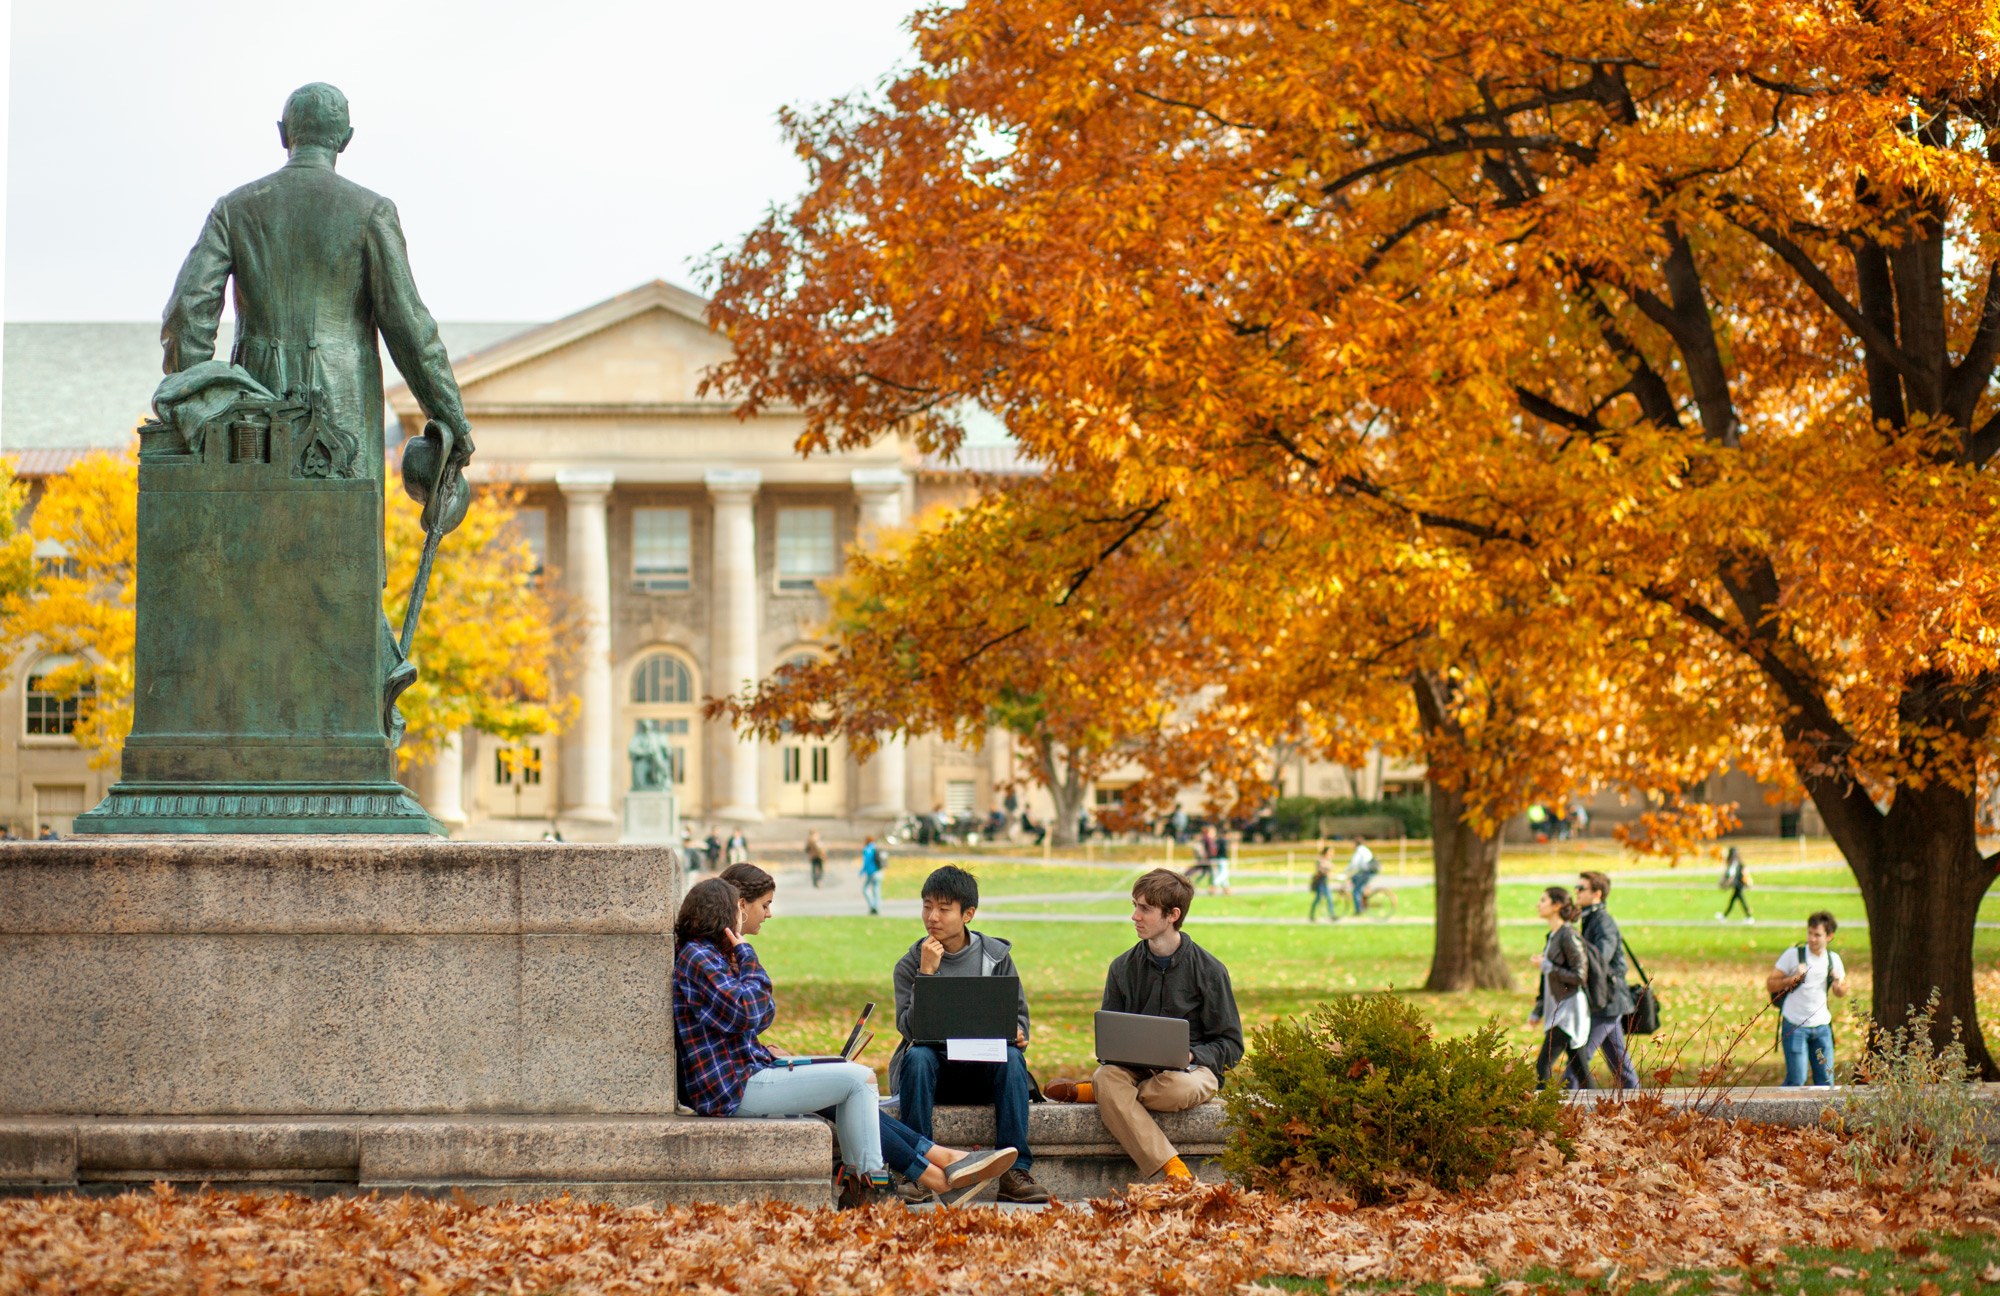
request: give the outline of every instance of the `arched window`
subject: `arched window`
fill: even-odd
[[[659,653],[644,659],[634,671],[631,701],[635,704],[647,705],[664,704],[687,704],[694,701],[691,675],[685,664],[671,654]]]
[[[80,716],[95,703],[95,685],[87,683],[66,698],[47,686],[48,677],[74,663],[74,659],[65,657],[48,657],[35,664],[25,679],[24,730],[26,735],[54,737],[74,735]]]

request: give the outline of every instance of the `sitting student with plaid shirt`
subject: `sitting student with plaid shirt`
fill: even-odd
[[[776,1016],[772,984],[751,946],[737,934],[741,895],[732,883],[715,877],[690,888],[676,922],[677,955],[672,985],[681,1099],[703,1116],[805,1116],[832,1107],[842,1166],[836,1181],[843,1205],[861,1205],[886,1184],[885,1150],[905,1176],[954,1202],[968,1199],[1011,1167],[1017,1157],[1013,1147],[974,1154],[939,1146],[880,1113],[873,1069],[851,1061],[787,1065],[757,1038]]]

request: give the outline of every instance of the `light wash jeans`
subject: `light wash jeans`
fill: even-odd
[[[1785,1066],[1784,1086],[1802,1086],[1807,1084],[1808,1064],[1813,1085],[1831,1085],[1833,1081],[1833,1038],[1830,1024],[1808,1027],[1798,1026],[1784,1019],[1781,1031],[1781,1043]]]
[[[881,898],[881,874],[877,873],[863,874],[862,893],[871,915],[879,913]]]
[[[877,1081],[872,1068],[852,1062],[815,1064],[794,1068],[770,1067],[751,1072],[734,1117],[804,1116],[831,1107],[835,1109],[835,1127],[842,1163],[870,1175],[884,1168],[880,1131]]]

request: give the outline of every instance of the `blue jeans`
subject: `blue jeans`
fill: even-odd
[[[881,898],[881,884],[879,872],[862,875],[862,894],[871,914],[879,913]]]
[[[1337,918],[1328,880],[1323,877],[1314,879],[1312,904],[1309,910],[1309,922],[1315,918],[1321,904],[1324,903],[1330,918]]]
[[[927,1137],[933,1129],[933,1108],[939,1100],[952,1104],[992,1104],[995,1113],[996,1147],[1012,1147],[1018,1152],[1016,1166],[1025,1171],[1033,1164],[1027,1134],[1030,1093],[1029,1075],[1021,1051],[1009,1043],[1005,1064],[947,1061],[940,1050],[930,1045],[911,1044],[900,1063],[898,1090],[901,1118],[911,1129]]]
[[[1358,915],[1363,912],[1365,905],[1365,890],[1372,877],[1362,877],[1351,880],[1351,889],[1354,911]]]
[[[894,1168],[912,1183],[918,1182],[929,1164],[926,1154],[936,1146],[932,1140],[878,1110],[878,1130],[885,1163]]]
[[[1621,1017],[1593,1017],[1590,1034],[1582,1049],[1571,1049],[1567,1073],[1572,1088],[1592,1089],[1589,1064],[1600,1048],[1616,1082],[1615,1087],[1637,1089],[1640,1082],[1626,1046]]]
[[[1802,1086],[1807,1083],[1808,1067],[1810,1062],[1811,1082],[1816,1085],[1831,1085],[1833,1081],[1833,1038],[1830,1024],[1806,1027],[1784,1020],[1781,1027],[1781,1047],[1785,1064],[1784,1086]]]
[[[879,1111],[877,1085],[872,1069],[857,1063],[812,1064],[796,1068],[766,1067],[750,1073],[734,1117],[749,1117],[810,1115],[832,1107],[842,1163],[868,1174],[883,1169],[882,1143],[877,1117]]]

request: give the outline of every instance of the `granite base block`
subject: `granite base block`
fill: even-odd
[[[162,1120],[140,1118],[0,1119],[0,1194],[58,1191],[113,1193],[165,1182],[188,1188],[326,1194],[368,1192],[444,1195],[463,1190],[479,1201],[532,1200],[562,1196],[627,1205],[778,1200],[807,1205],[830,1205],[833,1140],[830,1125],[816,1118],[722,1120],[680,1116],[219,1118]]]
[[[659,848],[549,843],[455,843],[422,838],[171,837],[0,844],[0,1003],[20,1006],[0,1015],[0,1116],[73,1114],[150,1116],[513,1113],[672,1114],[675,1110],[670,938],[682,874]]]

